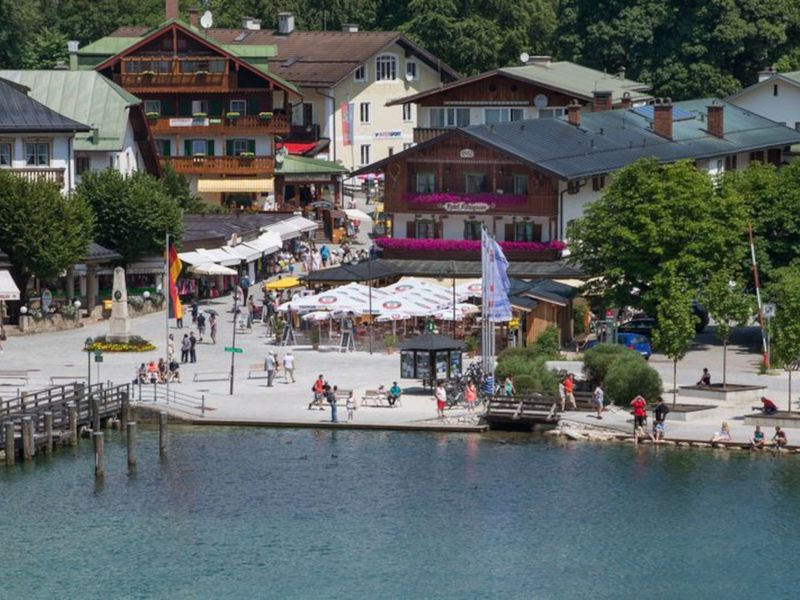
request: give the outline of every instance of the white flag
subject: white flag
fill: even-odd
[[[500,246],[484,229],[482,233],[482,263],[484,278],[483,284],[485,292],[484,297],[485,306],[484,313],[487,319],[494,322],[506,322],[512,319],[512,310],[508,295],[510,288],[510,283],[507,275],[508,263]]]

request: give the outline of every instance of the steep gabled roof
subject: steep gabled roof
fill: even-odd
[[[21,88],[20,84],[0,78],[0,133],[44,132],[85,132],[90,130],[89,126],[69,118],[61,114],[28,96]]]
[[[751,91],[761,87],[774,84],[777,81],[782,81],[791,85],[800,87],[800,71],[782,73],[776,72],[765,79],[757,82],[727,97],[725,101],[732,102],[737,98]]]

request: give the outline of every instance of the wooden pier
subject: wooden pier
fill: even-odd
[[[528,395],[506,396],[492,396],[487,403],[485,418],[492,429],[530,429],[537,424],[554,424],[558,422],[560,411],[560,400],[556,394],[548,394],[535,393]]]

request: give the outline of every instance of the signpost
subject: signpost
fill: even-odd
[[[767,353],[767,356],[771,356],[771,321],[776,315],[776,304],[772,303],[764,303],[763,308],[763,314],[766,321],[766,336],[765,340]]]
[[[227,352],[235,353],[239,354],[244,352],[242,348],[234,347],[224,347],[224,351]]]

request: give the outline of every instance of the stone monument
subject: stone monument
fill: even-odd
[[[125,270],[121,267],[115,267],[114,272],[111,317],[107,341],[114,343],[128,343],[130,338],[130,319],[128,311],[128,302],[125,277]]]

